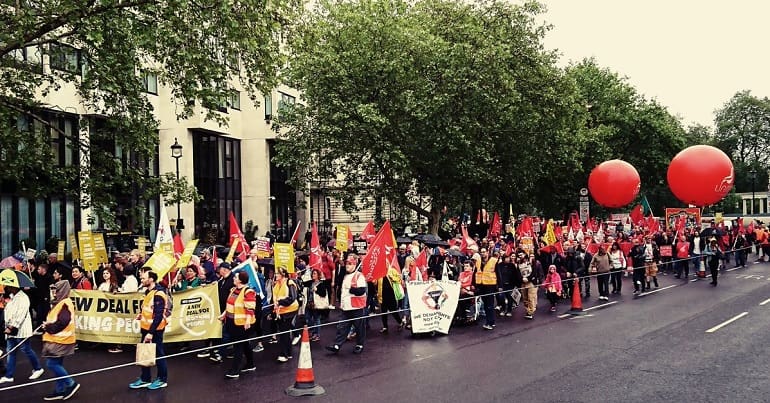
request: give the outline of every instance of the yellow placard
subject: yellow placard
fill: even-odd
[[[147,239],[143,237],[138,237],[136,240],[137,248],[139,251],[143,259],[147,256],[146,255]]]
[[[724,221],[723,214],[722,212],[716,212],[715,215],[715,222],[718,224],[723,222]]]
[[[80,257],[78,245],[76,237],[74,233],[69,235],[69,241],[71,246],[72,258],[73,261],[80,259]],[[61,258],[63,261],[63,255]]]
[[[104,263],[104,264],[108,263],[108,257],[104,239],[103,233],[92,233],[92,241],[96,258],[99,263]]]
[[[528,236],[523,236],[525,237],[521,237],[520,244],[521,248],[529,255],[527,256],[532,256],[534,252],[534,245],[533,238]]]
[[[80,231],[78,234],[78,242],[80,249],[80,256],[82,260],[83,268],[88,271],[95,271],[98,267],[98,263],[93,244],[92,235],[91,231]]]
[[[233,261],[234,254],[239,245],[240,241],[240,238],[236,237],[237,238],[233,238],[233,241],[228,253],[225,259],[225,262],[230,263]]]
[[[349,235],[349,227],[346,225],[337,225],[337,235],[336,239],[335,248],[336,249],[342,252],[348,251],[349,247],[348,241]]]
[[[159,279],[165,275],[175,266],[177,261],[173,255],[167,252],[162,248],[159,250],[154,252],[152,256],[147,260],[143,267],[148,267],[157,274]]]
[[[70,293],[75,309],[76,336],[78,340],[103,343],[134,344],[140,341],[140,326],[136,318],[140,311],[144,293],[114,294],[88,290],[71,290]],[[217,319],[220,313],[218,299],[218,288],[215,284],[173,293],[173,309],[164,332],[164,340],[168,342],[176,342],[202,340],[221,337],[222,324]]]
[[[57,248],[57,259],[61,261],[63,261],[65,252],[66,241],[58,241]]]
[[[553,220],[549,220],[546,227],[546,233],[544,239],[547,245],[551,245],[557,242],[557,238],[555,234]]]
[[[277,243],[273,245],[274,257],[274,264],[275,268],[284,267],[288,270],[289,273],[294,273],[295,269],[294,266],[294,262],[295,258],[293,245],[286,243]]]
[[[185,248],[178,262],[177,266],[180,268],[184,268],[188,265],[196,247],[199,241],[197,238],[186,243]]]
[[[160,245],[160,249],[169,254],[173,256],[174,252],[173,243],[161,243]]]

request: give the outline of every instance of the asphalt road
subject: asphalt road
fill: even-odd
[[[750,264],[748,268],[723,272],[717,288],[709,286],[709,279],[687,281],[659,275],[659,290],[634,299],[630,278],[625,278],[623,294],[601,303],[593,296],[583,302],[588,314],[578,317],[563,315],[570,307],[565,301],[554,315],[547,312],[547,301],[542,297],[534,321],[524,320],[521,306],[511,318],[498,318],[496,330],[486,331],[479,326],[453,328],[448,336],[412,338],[407,332],[397,333],[393,324],[389,335],[379,335],[380,321],[374,318],[364,354],[352,354],[352,345],[346,344],[337,356],[328,355],[322,348],[333,339],[334,328],[327,326],[322,330],[322,343],[312,343],[314,371],[317,383],[326,388],[326,395],[310,398],[291,398],[283,390],[294,382],[299,349],[289,363],[279,365],[275,345],[267,345],[267,351],[256,353],[257,371],[235,380],[224,380],[228,362],[219,365],[190,355],[169,359],[169,387],[160,391],[129,390],[126,385],[138,376],[138,367],[125,367],[80,377],[78,381],[83,385],[73,401],[93,402],[284,401],[307,399],[326,402],[455,401],[473,402],[516,401],[549,402],[770,402],[770,355],[764,350],[764,340],[770,329],[770,264]],[[105,347],[83,348],[64,362],[71,373],[131,362],[134,353],[108,354]],[[49,383],[0,392],[0,402],[37,402],[54,387]],[[20,357],[16,375],[18,385],[31,368],[25,358]]]

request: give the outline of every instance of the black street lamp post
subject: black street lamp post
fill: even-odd
[[[170,147],[171,151],[171,155],[176,161],[176,170],[177,186],[180,178],[179,165],[179,161],[183,154],[183,146],[178,143],[177,138],[175,138],[175,142]],[[183,221],[181,217],[180,201],[177,199],[177,218],[175,228],[177,232],[181,232],[182,229],[184,229]]]
[[[751,169],[750,173],[752,188],[751,210],[752,217],[754,214],[755,194],[755,183],[756,175],[757,173],[755,169]]]

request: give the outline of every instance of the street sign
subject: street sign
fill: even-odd
[[[579,192],[580,196],[579,197],[579,218],[581,222],[586,222],[590,214],[589,207],[588,188],[581,188]]]

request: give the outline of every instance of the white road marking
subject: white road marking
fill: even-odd
[[[613,301],[609,302],[598,305],[584,309],[583,312],[589,311],[594,309],[601,308],[618,303],[618,301]],[[568,313],[567,314],[563,314],[558,316],[558,318],[563,318],[571,316],[574,316]]]
[[[739,269],[739,267],[733,267],[735,268],[728,269],[725,271],[729,272]]]
[[[699,280],[699,278],[695,278],[695,279],[690,280],[690,282],[694,282]]]
[[[747,313],[749,312],[744,312],[722,323],[707,330],[706,329],[706,333],[712,333],[733,322],[749,314]]]
[[[765,304],[770,303],[770,299],[768,299],[764,301],[759,304],[760,306],[767,305]]]
[[[658,288],[654,290],[638,294],[637,296],[640,297],[644,296],[657,292],[674,287],[678,286],[676,285],[671,285],[662,288]]]

